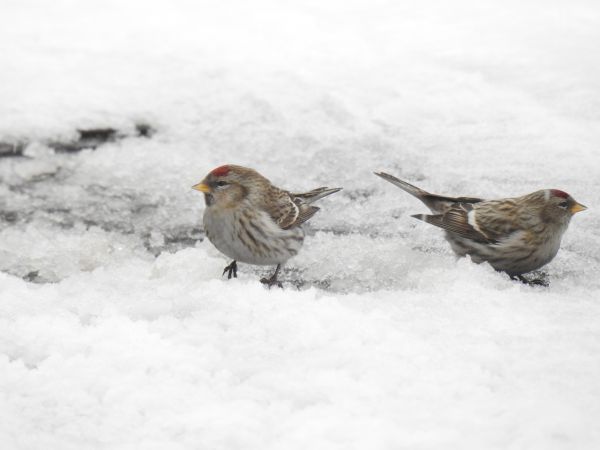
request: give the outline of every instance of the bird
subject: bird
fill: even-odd
[[[412,217],[444,229],[446,239],[455,253],[461,257],[469,254],[473,262],[478,263],[488,262],[497,271],[504,272],[514,279],[529,283],[522,275],[540,268],[550,262],[556,255],[559,249],[562,237],[567,229],[573,215],[588,208],[573,199],[571,195],[559,189],[544,189],[518,197],[489,200],[473,197],[451,197],[432,194],[384,172],[375,172],[375,174],[421,200],[433,214],[417,214]],[[537,280],[532,284],[546,284]]]
[[[298,253],[303,244],[305,235],[301,225],[315,215],[319,208],[311,204],[316,201],[341,190],[341,188],[320,187],[304,193],[293,193],[276,187],[266,178],[253,169],[227,163],[214,169],[199,183],[191,187],[203,193],[206,206],[203,217],[203,224],[206,235],[212,244],[221,252],[234,260],[223,270],[223,275],[228,274],[228,279],[237,278],[237,261],[255,265],[276,265],[275,271],[270,278],[261,278],[261,282],[269,287],[282,285],[278,280],[278,275],[282,265]]]

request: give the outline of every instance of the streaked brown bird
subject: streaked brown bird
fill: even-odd
[[[402,189],[422,201],[431,211],[433,215],[419,214],[411,216],[446,230],[446,239],[458,256],[470,255],[475,263],[488,262],[497,270],[505,272],[511,277],[526,281],[521,275],[540,268],[551,261],[558,252],[563,234],[567,229],[573,215],[588,208],[575,201],[568,193],[555,189],[544,189],[519,197],[491,200],[469,197],[449,197],[432,194],[386,173],[374,173],[378,176]]]
[[[320,209],[311,203],[342,189],[322,187],[305,193],[292,193],[276,187],[267,179],[252,169],[234,165],[223,165],[213,170],[199,183],[192,188],[204,193],[206,207],[203,218],[204,229],[208,238],[217,249],[234,261],[224,269],[223,274],[228,273],[228,278],[237,277],[237,262],[259,265],[276,265],[275,273],[269,278],[259,280],[270,287],[274,285],[282,286],[277,278],[282,264],[297,254],[303,244],[304,234],[301,225],[312,217]]]

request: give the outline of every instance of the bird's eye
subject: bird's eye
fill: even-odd
[[[227,182],[223,181],[219,181],[215,184],[218,186],[224,186],[228,184]]]
[[[562,208],[566,208],[568,206],[568,202],[564,201],[560,203],[559,204],[558,206]]]

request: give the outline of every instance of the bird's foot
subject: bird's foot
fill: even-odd
[[[261,278],[260,281],[261,283],[266,285],[269,289],[275,285],[279,287],[279,288],[283,288],[282,282],[278,281],[276,277],[273,276],[269,278]]]
[[[278,264],[276,269],[274,273],[271,277],[267,278],[261,278],[260,281],[261,283],[266,285],[269,289],[275,285],[279,287],[279,288],[283,288],[282,283],[277,279],[280,268],[280,265]]]
[[[237,279],[237,262],[234,260],[233,262],[224,268],[222,276],[223,275],[228,274],[227,278],[231,280],[232,276]]]
[[[549,278],[547,274],[542,272],[537,274],[537,276],[533,278],[527,278],[521,275],[513,276],[511,278],[519,281],[530,286],[540,286],[547,287],[551,284]]]

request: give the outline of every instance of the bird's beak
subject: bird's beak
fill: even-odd
[[[201,182],[191,187],[194,189],[204,193],[210,193],[211,191],[211,187],[206,184]]]
[[[583,211],[587,209],[587,207],[581,204],[577,203],[576,203],[570,208],[570,212],[573,214]]]

